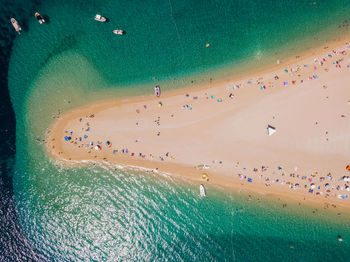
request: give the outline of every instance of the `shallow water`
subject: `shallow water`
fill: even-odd
[[[74,169],[57,166],[47,158],[42,140],[46,130],[58,114],[76,106],[112,95],[117,96],[153,92],[154,76],[165,89],[187,85],[192,81],[198,82],[239,71],[239,65],[253,63],[257,66],[302,50],[301,43],[313,46],[315,36],[323,36],[321,42],[334,37],[326,33],[350,18],[350,1],[324,1],[314,4],[307,1],[205,1],[146,1],[73,1],[49,1],[33,3],[48,20],[48,25],[40,25],[28,14],[21,11],[13,11],[20,20],[22,14],[25,32],[16,38],[11,54],[9,73],[9,89],[16,116],[16,158],[13,174],[15,200],[21,228],[33,249],[27,255],[40,259],[69,261],[84,260],[167,260],[292,261],[345,261],[350,254],[350,230],[346,223],[348,216],[337,217],[334,212],[317,211],[315,215],[310,208],[294,206],[281,207],[283,203],[256,196],[249,202],[246,196],[212,187],[207,188],[208,198],[199,199],[197,184],[148,173],[122,170],[106,165]],[[94,13],[101,13],[111,20],[104,25],[93,20]],[[114,28],[122,28],[128,33],[121,37],[110,33]],[[334,35],[345,33],[348,27],[342,27]],[[336,241],[339,234],[344,238],[343,244]],[[5,259],[16,260],[10,254]],[[208,49],[206,43],[212,44]]]

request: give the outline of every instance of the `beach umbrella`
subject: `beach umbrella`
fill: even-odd
[[[105,142],[106,146],[111,147],[112,145],[113,144],[109,141],[106,141],[106,144]]]
[[[207,181],[208,179],[208,175],[205,173],[204,173],[201,175],[201,179]]]
[[[346,168],[347,171],[350,171],[350,165],[347,165]]]
[[[96,145],[94,148],[96,149],[94,150],[100,151],[98,150],[102,150],[102,149],[100,145]]]
[[[311,183],[310,188],[313,189],[316,187],[314,183]]]
[[[297,182],[295,185],[295,189],[299,189],[300,187],[300,186]]]
[[[199,164],[199,166],[198,164],[196,168],[199,170],[202,170],[204,166],[203,164]]]
[[[330,186],[327,182],[327,184],[325,184],[325,188],[328,189],[330,188]]]
[[[70,136],[66,136],[64,137],[65,141],[70,141],[71,139],[71,137]]]

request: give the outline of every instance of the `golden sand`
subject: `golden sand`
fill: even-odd
[[[182,89],[166,92],[158,98],[153,95],[123,99],[112,99],[101,101],[75,109],[61,116],[52,126],[48,135],[48,152],[54,159],[82,163],[91,160],[112,162],[127,166],[136,166],[184,177],[202,183],[212,183],[226,188],[238,190],[244,189],[285,199],[325,205],[350,206],[350,183],[342,178],[350,175],[346,168],[350,163],[350,66],[350,48],[344,43],[334,46],[324,47],[302,58],[291,59],[263,72],[255,73],[236,79],[204,84],[190,89]],[[275,128],[275,133],[269,136],[267,129],[269,125]],[[202,181],[203,172],[208,175],[209,181]],[[66,142],[65,137],[71,138]]]

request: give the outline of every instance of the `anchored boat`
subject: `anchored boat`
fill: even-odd
[[[40,24],[41,24],[45,23],[45,21],[43,17],[37,12],[36,11],[35,16]]]
[[[123,35],[124,33],[124,31],[123,30],[117,29],[118,30],[113,30],[113,33],[119,35]]]
[[[16,31],[16,33],[17,31],[19,35],[21,31],[22,30],[16,19],[12,18],[10,19],[12,24]]]
[[[206,192],[205,188],[203,184],[201,184],[200,187],[200,195],[201,197],[205,197],[206,196]]]
[[[107,19],[105,19],[107,18],[100,15],[101,14],[96,14],[94,19],[97,21],[102,22],[106,22]]]

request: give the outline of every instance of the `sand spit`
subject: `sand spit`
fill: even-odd
[[[350,206],[350,172],[345,169],[350,163],[350,46],[344,43],[336,48],[324,48],[322,52],[288,64],[282,63],[275,69],[235,80],[227,80],[214,84],[210,83],[190,89],[181,89],[164,93],[158,99],[155,95],[122,99],[110,99],[81,107],[62,115],[49,130],[47,140],[47,147],[50,155],[59,160],[77,161],[88,160],[113,162],[122,165],[137,166],[161,172],[179,175],[203,183],[211,183],[239,190],[243,188],[249,190],[275,196],[279,198],[308,202],[318,202],[325,206]]]

